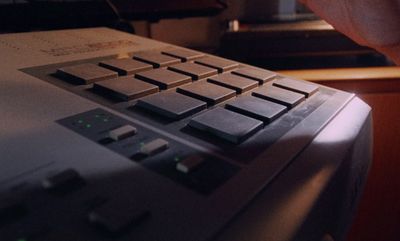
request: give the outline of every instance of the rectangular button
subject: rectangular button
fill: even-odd
[[[240,94],[247,91],[257,87],[259,83],[253,80],[229,73],[225,73],[214,77],[209,78],[208,81],[215,84],[235,90],[238,94]]]
[[[133,58],[137,60],[138,60],[151,64],[155,67],[162,67],[181,62],[181,60],[177,58],[172,57],[158,52],[144,52],[140,53],[134,54]]]
[[[57,75],[64,79],[64,80],[72,82],[78,84],[90,84],[99,81],[107,79],[118,78],[118,73],[105,68],[100,67],[94,64],[87,63],[78,65],[64,67],[57,69]]]
[[[206,66],[218,69],[219,72],[221,73],[235,68],[239,66],[239,64],[233,61],[232,61],[225,59],[214,57],[209,56],[205,57],[195,61],[195,63],[201,64]]]
[[[94,91],[100,94],[125,101],[126,101],[142,97],[150,94],[159,92],[159,87],[155,85],[142,81],[131,76],[125,76],[115,79],[113,79],[96,82],[93,87]]]
[[[184,74],[191,76],[194,80],[196,80],[208,77],[214,75],[218,74],[218,72],[216,69],[201,65],[187,62],[188,63],[183,63],[175,65],[168,67],[168,69]]]
[[[183,86],[178,88],[177,91],[180,93],[205,101],[210,105],[214,105],[229,99],[235,96],[236,92],[233,90],[226,88],[213,84],[203,81],[199,82],[197,82],[190,85]]]
[[[178,73],[165,69],[154,69],[136,74],[135,77],[136,77],[144,81],[157,85],[162,89],[167,89],[175,87],[184,84],[189,83],[192,81],[190,76],[185,75]]]
[[[163,92],[158,94],[154,95],[138,100],[137,106],[141,107],[169,118],[176,120],[181,119],[193,114],[206,108],[206,103],[202,101],[174,92]]]
[[[151,156],[161,152],[169,148],[169,142],[163,139],[159,138],[143,145],[140,150],[140,153],[149,156]]]
[[[263,127],[263,122],[225,109],[218,107],[195,117],[189,122],[189,126],[193,127],[202,131],[205,131],[221,138],[230,142],[239,143],[246,139],[255,133]]]
[[[186,49],[178,48],[172,48],[174,49],[170,49],[163,51],[162,52],[162,53],[173,57],[180,58],[183,62],[189,61],[194,59],[199,58],[204,56],[204,54],[194,51]]]
[[[203,157],[196,155],[192,155],[194,156],[190,156],[181,161],[177,163],[176,168],[179,171],[185,173],[189,173],[194,170],[201,165],[204,161]]]
[[[237,70],[232,71],[232,73],[238,75],[249,78],[259,81],[260,84],[262,84],[270,80],[271,80],[277,76],[277,74],[271,71],[258,69],[249,67],[245,67]]]
[[[42,181],[42,184],[43,188],[51,192],[53,192],[59,194],[65,194],[81,187],[85,184],[83,179],[77,171],[73,169],[68,169],[47,178]]]
[[[276,87],[271,85],[268,85],[258,89],[252,93],[255,96],[261,98],[280,104],[287,106],[288,108],[292,108],[300,103],[304,100],[305,100],[305,96],[294,92]]]
[[[286,112],[287,108],[284,106],[276,103],[251,96],[243,96],[227,104],[226,108],[231,110],[253,118],[261,120],[267,123],[269,123],[276,119],[280,116]]]
[[[109,137],[114,140],[117,141],[130,137],[136,134],[137,133],[137,129],[134,127],[130,125],[124,125],[109,132]]]
[[[153,66],[149,64],[138,61],[129,58],[126,58],[122,59],[112,59],[99,62],[99,66],[115,71],[119,73],[119,75],[131,75],[140,71],[148,70],[153,68]]]
[[[316,85],[309,83],[301,81],[294,80],[287,78],[282,78],[284,79],[275,80],[272,85],[282,88],[296,92],[302,94],[304,94],[307,98],[318,91],[319,87]]]
[[[88,218],[90,222],[105,229],[107,231],[114,234],[117,234],[127,228],[136,225],[146,217],[149,215],[149,211],[142,207],[142,204],[133,202],[129,202],[121,198],[121,199],[113,201],[108,202],[95,209],[88,214]]]

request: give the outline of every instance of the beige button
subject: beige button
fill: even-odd
[[[158,139],[152,141],[142,146],[140,152],[143,154],[150,156],[163,151],[169,147],[169,143],[166,140],[158,138]]]
[[[137,133],[137,129],[134,127],[130,125],[125,125],[110,131],[109,133],[109,137],[114,140],[117,141],[121,140],[122,139],[127,138],[136,134]]]

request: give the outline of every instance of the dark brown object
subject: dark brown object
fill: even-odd
[[[106,60],[99,63],[100,66],[104,67],[117,72],[121,75],[130,75],[136,73],[140,71],[148,70],[153,68],[152,65],[148,64],[128,58],[124,58],[126,59],[116,59]]]
[[[174,92],[163,92],[156,95],[149,96],[138,101],[137,106],[141,107],[164,116],[168,118],[176,120],[181,119],[188,116],[207,108],[206,107],[206,103],[202,101]]]
[[[65,67],[57,69],[57,75],[66,80],[78,84],[90,84],[99,81],[107,79],[117,78],[118,76],[117,72],[112,71],[98,66],[90,63],[85,63],[87,64],[83,64]]]
[[[120,99],[126,101],[142,97],[153,93],[157,93],[159,90],[158,86],[153,85],[127,75],[126,77],[122,77],[115,79],[107,80],[98,82],[94,84],[94,90],[104,95],[109,96]]]
[[[184,74],[191,76],[194,80],[196,80],[208,77],[214,75],[218,74],[218,72],[216,69],[201,65],[194,63],[182,63],[180,64],[179,64],[168,67],[168,69]]]
[[[174,87],[191,82],[191,77],[165,69],[155,69],[153,70],[147,71],[136,74],[135,78],[136,77],[147,82],[157,85],[162,89],[168,89]]]
[[[205,57],[195,61],[195,63],[201,64],[206,66],[218,69],[219,72],[221,73],[226,71],[231,70],[239,66],[240,65],[236,62],[225,59],[214,57]]]
[[[261,121],[224,109],[220,107],[218,107],[203,114],[202,114],[195,117],[189,122],[189,126],[207,132],[211,134],[219,137],[227,141],[235,143],[239,143],[246,139],[262,128],[263,124]]]
[[[269,85],[268,85],[258,89],[252,93],[254,97],[255,96],[261,98],[280,104],[287,106],[288,108],[292,108],[299,104],[300,103],[305,99],[305,96],[301,94],[290,91]]]
[[[134,54],[133,58],[147,63],[151,64],[155,67],[162,67],[181,62],[180,59],[169,56],[162,54],[159,52],[144,52],[140,53]]]
[[[230,103],[226,104],[226,108],[250,117],[264,121],[265,123],[269,123],[276,119],[286,112],[287,108],[284,106],[276,103],[251,96],[243,96]]]
[[[259,83],[253,80],[229,73],[225,73],[227,74],[222,74],[208,79],[209,82],[229,88],[234,90],[239,94],[240,94],[247,91],[257,87]]]
[[[307,82],[293,80],[288,78],[283,78],[285,79],[280,79],[273,82],[273,85],[282,88],[302,94],[304,94],[307,98],[318,91],[318,86]]]
[[[173,57],[180,58],[182,61],[187,62],[185,61],[193,60],[197,58],[203,57],[204,55],[205,54],[194,51],[180,48],[179,48],[172,48],[174,49],[170,49],[163,51],[162,52],[162,53]]]
[[[201,100],[206,101],[209,105],[213,105],[222,102],[231,98],[235,96],[236,92],[233,90],[222,87],[203,81],[199,82],[197,82],[190,85],[184,86],[178,88],[177,91],[181,93]]]
[[[259,81],[260,84],[262,84],[270,80],[271,80],[277,76],[277,74],[273,72],[266,70],[262,70],[249,67],[245,67],[237,70],[232,71],[233,74],[236,74],[245,77],[253,79]]]

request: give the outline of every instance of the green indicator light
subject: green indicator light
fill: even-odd
[[[103,119],[104,122],[108,122],[108,119]]]
[[[179,162],[180,161],[180,157],[175,157],[174,160],[175,162]]]
[[[91,124],[86,124],[86,128],[91,128]]]
[[[83,120],[79,120],[77,121],[79,124],[83,123]]]

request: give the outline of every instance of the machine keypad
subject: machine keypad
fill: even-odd
[[[196,59],[205,56],[203,53],[200,53],[195,51],[184,49],[178,48],[180,49],[174,48],[172,49],[170,49],[162,51],[162,53],[173,57],[179,58],[184,62]]]
[[[105,68],[103,68],[91,63],[81,64],[72,66],[68,66],[57,69],[57,73],[56,74],[65,80],[78,84],[84,85],[85,84],[90,84],[99,81],[107,79],[118,78],[118,73]]]
[[[239,64],[233,61],[228,60],[220,58],[215,57],[211,57],[207,56],[208,57],[205,57],[195,61],[195,63],[201,64],[207,66],[214,68],[216,68],[220,73],[237,68],[239,65]]]
[[[276,119],[286,112],[288,108],[283,105],[277,104],[273,102],[251,96],[244,96],[233,101],[227,104],[226,108],[250,117],[264,121],[265,123],[269,123]]]
[[[246,139],[259,130],[263,127],[263,122],[222,108],[218,107],[195,117],[189,122],[189,126],[199,130],[207,132],[211,134],[219,137],[227,141],[234,143],[239,143]]]
[[[208,81],[215,84],[228,88],[235,90],[238,94],[248,91],[257,87],[259,83],[253,80],[229,73],[225,73],[214,77],[209,78]]]
[[[285,78],[274,81],[273,85],[282,88],[302,94],[304,94],[307,98],[318,91],[318,86],[308,83],[300,81],[293,80],[288,78]]]
[[[163,67],[181,62],[180,59],[165,55],[159,52],[153,51],[149,52],[146,52],[138,53],[133,56],[134,59],[145,62],[151,64],[156,68]]]
[[[181,119],[188,116],[200,111],[206,108],[206,103],[197,99],[192,98],[175,92],[163,92],[158,94],[143,98],[138,101],[137,106],[166,117],[172,119],[176,120]]]
[[[216,69],[190,62],[186,62],[168,67],[168,69],[184,74],[191,76],[193,80],[197,80],[218,74],[218,72]]]
[[[165,69],[154,69],[136,74],[135,77],[147,82],[157,85],[162,89],[167,89],[171,88],[191,82],[191,77]]]
[[[233,74],[239,75],[244,77],[253,79],[259,81],[260,84],[262,84],[270,80],[271,80],[277,76],[277,74],[271,71],[266,70],[262,70],[249,67],[245,67],[232,71]]]
[[[287,106],[288,108],[292,108],[299,104],[300,103],[305,99],[305,96],[301,94],[284,89],[276,87],[271,85],[267,85],[260,88],[254,91],[252,94],[257,97],[261,98],[280,104]]]
[[[149,64],[141,62],[141,61],[134,60],[130,58],[125,58],[121,59],[112,59],[99,62],[99,66],[115,71],[119,73],[119,75],[131,75],[141,71],[149,70],[153,68],[153,66]]]
[[[138,79],[131,76],[126,76],[115,79],[108,80],[100,81],[94,84],[93,89],[97,92],[103,95],[108,96],[125,101],[135,99],[151,94],[159,92],[159,87],[155,85],[148,83]]]
[[[214,105],[229,99],[235,96],[236,92],[233,90],[223,87],[209,83],[205,81],[200,81],[202,82],[197,82],[190,85],[183,86],[178,88],[177,90],[178,92],[201,100],[207,102],[208,105]]]

